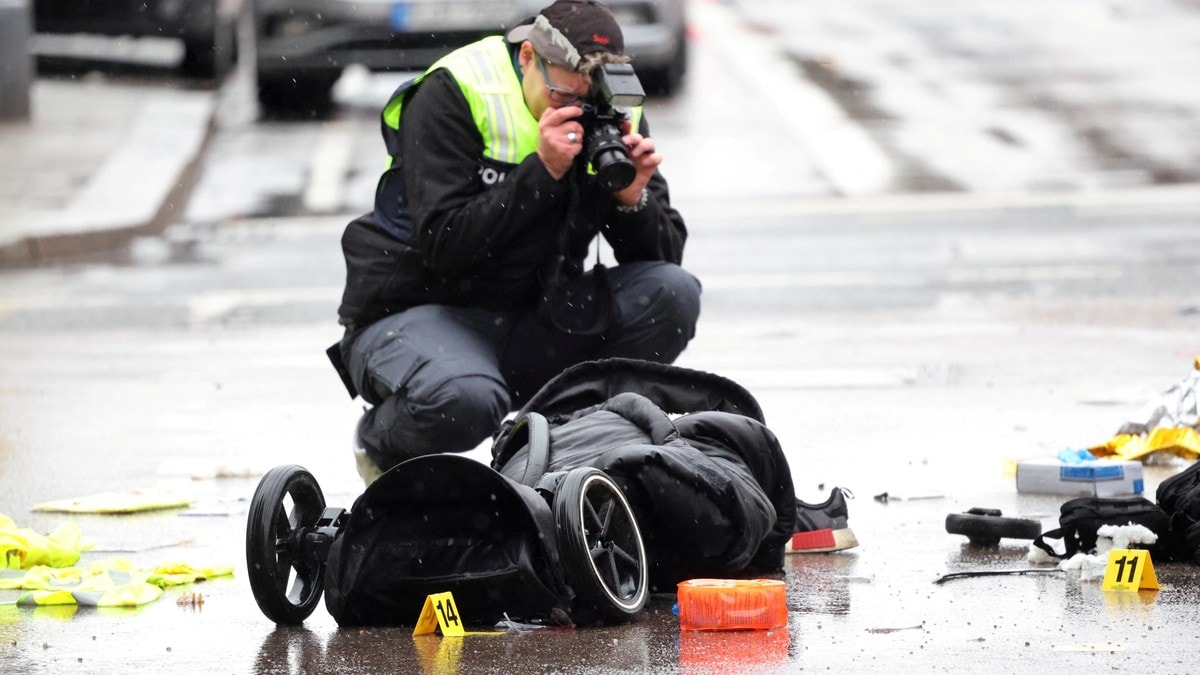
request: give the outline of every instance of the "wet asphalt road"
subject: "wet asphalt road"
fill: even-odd
[[[163,242],[139,242],[129,265],[98,264],[0,274],[0,511],[43,533],[70,518],[96,543],[84,562],[122,555],[143,566],[173,560],[234,564],[234,576],[167,591],[163,599],[136,610],[0,608],[0,670],[8,672],[645,672],[900,671],[991,672],[1036,668],[1070,671],[1193,672],[1200,603],[1197,567],[1155,562],[1161,590],[1112,594],[1070,573],[933,582],[948,571],[1024,567],[1025,541],[1006,540],[996,548],[974,547],[943,529],[945,515],[981,505],[1052,525],[1064,497],[1018,495],[1007,462],[1103,441],[1150,399],[1188,373],[1200,330],[1200,193],[1187,184],[1155,188],[1128,165],[1050,168],[1103,190],[887,198],[863,202],[805,200],[872,187],[838,151],[810,167],[761,151],[824,147],[764,106],[745,124],[731,128],[727,106],[707,117],[687,113],[701,92],[692,86],[687,96],[661,105],[660,128],[692,233],[687,264],[706,284],[700,332],[679,364],[729,376],[756,394],[789,456],[800,497],[817,502],[836,484],[854,491],[850,520],[862,546],[839,554],[789,557],[784,571],[790,615],[786,631],[711,634],[680,632],[669,595],[654,597],[647,612],[630,625],[579,631],[534,631],[454,640],[411,636],[409,629],[338,629],[321,606],[302,628],[275,628],[256,608],[244,572],[246,509],[259,475],[274,465],[297,462],[314,472],[330,504],[349,506],[361,488],[349,456],[349,438],[360,407],[346,398],[321,353],[338,335],[333,319],[343,274],[336,243],[346,216],[220,220],[219,210],[172,230]],[[194,496],[192,508],[131,516],[62,516],[29,511],[40,501],[147,487],[168,488]],[[1020,173],[998,160],[989,167],[938,166],[938,182],[1037,187],[1046,172]],[[833,25],[873,29],[894,4],[876,1],[874,13],[831,19]],[[871,129],[887,146],[908,147],[911,129],[899,123]],[[1147,467],[1147,495],[1181,463]],[[713,157],[738,159],[726,175],[703,169]],[[856,76],[881,62],[840,60]],[[901,163],[914,183],[929,175],[918,163]],[[719,54],[700,49],[696,63],[715,68]],[[967,156],[1011,157],[991,145]],[[751,77],[744,68],[724,75],[735,82]],[[201,593],[204,603],[179,602],[185,593]]]
[[[125,555],[141,566],[174,560],[234,563],[235,576],[167,592],[162,600],[137,610],[8,609],[0,626],[4,668],[16,672],[125,672],[138,668],[177,672],[402,672],[623,671],[675,672],[905,669],[992,673],[1017,659],[1059,669],[1188,672],[1197,622],[1196,567],[1157,563],[1160,591],[1110,595],[1068,573],[932,582],[949,571],[1024,566],[1025,542],[1005,540],[999,548],[976,548],[943,530],[945,515],[981,505],[1052,525],[1061,498],[1018,495],[1004,462],[1104,440],[1152,396],[1187,374],[1200,320],[1195,308],[1200,203],[1163,205],[1161,195],[1145,194],[1146,203],[988,209],[852,213],[782,212],[736,231],[722,230],[717,213],[694,217],[693,268],[708,283],[701,333],[679,363],[732,377],[755,393],[787,452],[801,497],[817,502],[833,484],[852,489],[851,520],[862,546],[836,555],[790,557],[785,570],[790,616],[786,633],[681,634],[668,596],[654,597],[648,612],[631,625],[581,631],[549,631],[449,640],[413,638],[407,629],[338,630],[321,606],[303,628],[274,628],[255,608],[243,568],[245,510],[258,476],[272,465],[297,462],[313,471],[331,505],[349,506],[360,488],[347,449],[357,407],[340,393],[320,351],[333,336],[327,318],[337,295],[340,262],[333,255],[342,220],[249,221],[198,237],[182,261],[125,267],[95,266],[5,274],[0,349],[5,355],[2,373],[5,485],[0,510],[45,533],[66,518],[27,511],[31,503],[113,489],[171,487],[196,496],[192,509],[133,516],[81,516],[74,519],[97,546],[84,560]],[[1179,465],[1147,467],[1148,492]],[[183,592],[201,592],[204,605],[178,604]],[[731,264],[758,251],[755,268]],[[1061,255],[1044,259],[1051,242]]]

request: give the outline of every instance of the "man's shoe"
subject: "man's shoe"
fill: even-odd
[[[796,499],[797,519],[796,530],[785,549],[788,553],[812,553],[837,551],[855,547],[859,544],[853,532],[848,525],[848,511],[845,498],[854,496],[847,490],[836,486],[826,501],[820,504],[810,504]]]
[[[354,437],[353,448],[357,470],[360,476],[364,480],[365,486],[369,486],[382,475],[383,471],[367,454],[361,432],[363,424],[367,422],[367,416],[365,412],[357,424]]]

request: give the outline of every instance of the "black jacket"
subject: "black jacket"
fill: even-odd
[[[393,313],[422,304],[441,304],[517,310],[531,308],[542,295],[542,281],[557,264],[568,279],[581,273],[591,240],[602,231],[619,262],[658,260],[680,263],[687,232],[681,216],[670,205],[667,183],[657,172],[648,186],[649,202],[639,213],[616,212],[614,198],[578,167],[559,181],[550,176],[535,153],[516,164],[504,164],[483,158],[483,142],[464,97],[449,71],[438,70],[400,95],[408,96],[401,115],[399,147],[394,149],[391,168],[380,178],[375,211],[350,222],[341,241],[347,265],[347,278],[338,321],[351,332]],[[576,192],[573,225],[567,230],[573,180]],[[639,132],[650,135],[643,115]]]

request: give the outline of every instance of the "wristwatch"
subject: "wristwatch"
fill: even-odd
[[[630,205],[616,204],[616,210],[621,213],[635,213],[645,208],[648,202],[649,191],[644,188],[637,203]]]

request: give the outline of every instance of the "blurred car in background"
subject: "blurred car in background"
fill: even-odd
[[[686,0],[605,0],[622,28],[627,53],[631,55],[635,69],[648,92],[663,95],[673,94],[682,86],[687,72],[688,52]]]
[[[322,114],[332,107],[332,88],[346,66],[359,64],[373,71],[414,72],[424,70],[447,52],[488,35],[500,34],[548,4],[551,0],[254,0],[253,7],[258,100],[267,112],[293,115]],[[671,93],[681,85],[686,71],[687,55],[685,0],[606,0],[624,31],[626,49],[648,93]]]
[[[236,61],[238,19],[247,0],[32,0],[34,32],[40,34],[86,34],[112,36],[179,38],[183,41],[184,51],[180,68],[185,75],[201,78],[219,78],[228,72]]]

